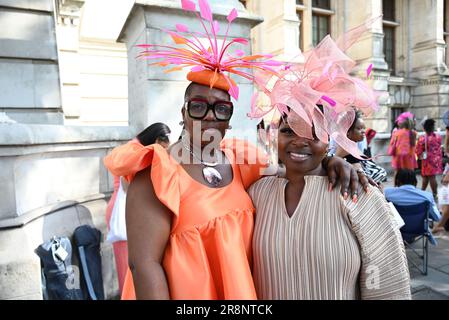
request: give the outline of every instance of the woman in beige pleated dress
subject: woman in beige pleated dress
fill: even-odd
[[[376,188],[371,187],[368,193],[360,192],[356,204],[351,199],[345,200],[337,190],[328,193],[328,180],[320,163],[327,153],[327,145],[318,139],[311,140],[297,136],[284,117],[280,121],[278,137],[279,158],[286,167],[286,178],[272,177],[263,178],[252,185],[248,190],[257,211],[253,240],[253,273],[258,299],[329,299],[333,300],[346,299],[410,299],[409,272],[401,235],[392,218],[392,214],[382,193]]]

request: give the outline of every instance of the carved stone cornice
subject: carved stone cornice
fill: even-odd
[[[56,13],[58,24],[67,25],[78,26],[80,21],[81,9],[84,4],[85,0],[56,0]]]

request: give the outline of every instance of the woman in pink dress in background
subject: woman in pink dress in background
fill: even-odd
[[[417,168],[417,163],[415,151],[416,149],[416,140],[417,134],[415,130],[413,130],[414,126],[414,116],[409,111],[400,115],[396,121],[399,127],[398,130],[393,131],[388,152],[388,154],[392,156],[392,166],[396,171],[400,169],[408,169],[413,170]]]
[[[162,123],[156,123],[149,126],[136,136],[136,139],[144,146],[150,145],[156,143],[161,145],[166,149],[170,144],[169,138],[170,130],[168,126]],[[128,252],[127,241],[116,241],[112,243],[114,252],[117,273],[119,285],[119,291],[121,296],[128,266]],[[106,212],[106,220],[109,230],[112,213],[117,196],[120,184],[120,178],[124,191],[126,192],[128,185],[125,179],[114,175],[114,190],[107,207]]]
[[[427,119],[423,125],[425,131],[425,135],[421,136],[418,141],[416,151],[417,156],[422,159],[421,174],[423,178],[422,183],[422,190],[426,190],[429,182],[434,196],[436,198],[438,185],[436,179],[436,175],[442,174],[442,148],[441,150],[442,140],[441,136],[434,133],[435,127],[435,120],[431,119]]]

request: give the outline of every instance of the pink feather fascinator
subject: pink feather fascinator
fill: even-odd
[[[237,75],[263,86],[262,82],[253,75],[254,70],[263,73],[268,73],[272,75],[277,75],[277,70],[282,63],[271,59],[272,55],[253,55],[245,56],[243,50],[236,50],[231,54],[231,48],[236,44],[247,45],[248,41],[244,38],[238,38],[228,39],[228,35],[231,24],[239,15],[234,7],[227,16],[227,26],[221,45],[218,39],[219,25],[218,21],[214,20],[211,8],[207,0],[198,0],[199,12],[194,1],[188,0],[181,0],[182,9],[195,15],[198,19],[205,33],[190,31],[188,26],[181,24],[176,24],[175,31],[166,31],[171,37],[177,46],[148,44],[137,45],[143,50],[138,57],[150,60],[157,60],[154,64],[164,67],[171,66],[166,72],[180,71],[186,68],[190,71],[187,75],[187,79],[191,81],[228,91],[233,98],[238,99],[239,89],[236,83],[231,79],[230,75]],[[200,41],[201,37],[206,41]],[[261,88],[264,92],[267,88]]]
[[[287,116],[288,122],[293,131],[299,136],[309,139],[317,138],[327,144],[330,137],[349,153],[358,158],[363,157],[355,142],[347,138],[347,133],[355,118],[355,109],[360,110],[366,115],[378,110],[378,102],[379,95],[363,81],[350,73],[357,64],[344,53],[352,45],[366,32],[379,17],[365,21],[365,23],[350,30],[335,41],[328,35],[314,48],[303,54],[303,63],[288,64],[280,74],[273,87],[268,94],[271,105],[262,112],[257,106],[257,102],[252,101],[249,116],[256,118],[274,109]],[[372,65],[367,68],[367,74],[371,73]]]

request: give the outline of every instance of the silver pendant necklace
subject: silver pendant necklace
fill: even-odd
[[[183,147],[190,152],[192,156],[202,163],[201,164],[205,167],[202,170],[204,180],[210,185],[215,188],[218,187],[223,179],[222,176],[218,170],[214,168],[218,163],[219,162],[212,162],[214,163],[204,161],[200,158],[197,157],[191,149],[189,145],[187,145],[183,140]]]

